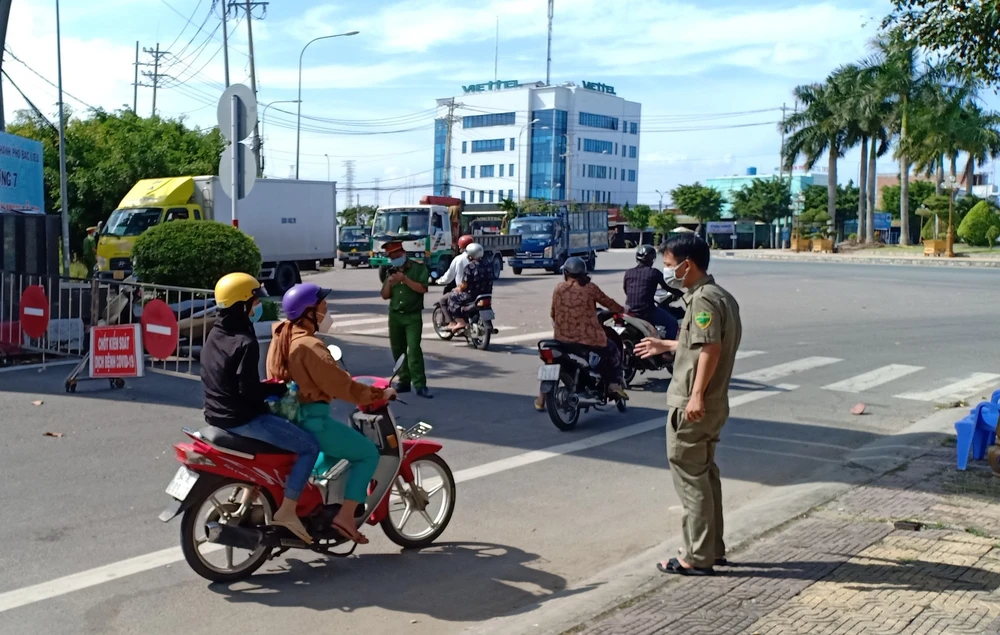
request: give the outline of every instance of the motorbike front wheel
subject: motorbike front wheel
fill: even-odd
[[[417,549],[429,546],[444,532],[451,519],[454,510],[456,495],[456,484],[452,473],[446,462],[437,453],[416,459],[409,464],[414,478],[408,484],[401,476],[397,478],[390,493],[388,514],[382,519],[380,525],[387,537],[394,543],[406,549]],[[440,498],[440,504],[434,504]]]
[[[432,314],[432,321],[435,332],[439,338],[446,341],[450,341],[454,337],[454,333],[448,328],[448,323],[443,310],[439,305],[434,307]]]
[[[573,381],[569,375],[562,374],[559,381],[554,387],[551,393],[547,394],[545,398],[546,410],[553,424],[562,431],[569,431],[575,428],[578,422],[580,414],[579,406],[573,404],[572,400],[574,396],[572,388]]]

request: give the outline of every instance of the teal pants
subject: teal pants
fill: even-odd
[[[406,362],[398,373],[399,384],[406,386],[413,385],[417,390],[426,386],[426,378],[421,343],[423,325],[421,313],[401,313],[389,312],[389,330],[390,346],[394,361],[404,353],[406,354]]]
[[[318,402],[309,404],[300,404],[298,414],[298,423],[316,437],[321,451],[315,465],[314,473],[323,473],[332,467],[341,460],[347,460],[350,464],[347,475],[345,491],[345,499],[364,504],[367,498],[369,485],[377,468],[380,454],[373,442],[353,428],[335,420],[330,416],[330,404]]]

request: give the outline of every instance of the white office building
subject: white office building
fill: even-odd
[[[515,81],[501,81],[463,86],[463,95],[438,100],[434,150],[434,194],[452,196],[477,204],[495,204],[507,197],[517,200],[527,198],[617,205],[636,204],[638,195],[638,168],[641,104],[618,97],[611,86],[590,82],[547,86],[541,82],[525,84]],[[448,153],[448,119],[452,121],[450,149]]]

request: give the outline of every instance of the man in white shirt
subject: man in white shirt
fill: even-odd
[[[469,258],[465,251],[466,247],[474,241],[472,235],[462,235],[458,241],[458,247],[461,254],[452,260],[448,270],[445,275],[437,280],[435,284],[442,285],[448,285],[453,282],[456,288],[461,285],[464,280],[464,273],[469,263]],[[452,291],[443,295],[441,306],[446,318],[452,326],[456,323],[451,315],[447,307],[447,298],[455,291]]]

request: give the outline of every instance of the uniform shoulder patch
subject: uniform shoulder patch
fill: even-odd
[[[707,329],[712,322],[713,317],[711,313],[706,311],[702,311],[695,314],[694,320],[698,327],[702,329],[702,330]]]

